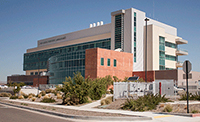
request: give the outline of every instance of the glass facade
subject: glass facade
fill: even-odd
[[[177,61],[176,58],[176,56],[166,55],[165,54],[166,60]]]
[[[109,37],[108,39],[104,39],[90,42],[77,44],[51,49],[41,51],[30,53],[28,53],[24,54],[24,70],[34,70],[39,68],[42,69],[48,69],[51,76],[49,78],[50,84],[61,84],[65,79],[67,76],[73,77],[73,73],[77,72],[77,71],[81,72],[82,75],[85,76],[85,50],[87,49],[99,47],[99,48],[110,49],[111,45],[111,40]],[[39,67],[38,65],[39,63]],[[48,63],[48,67],[47,65]]]
[[[167,42],[165,42],[165,46],[170,47],[176,49],[177,47],[177,45],[173,43]]]
[[[123,33],[124,29],[124,15],[122,14],[118,15],[116,15],[115,18],[115,49],[120,48],[123,50],[124,50],[124,31]]]
[[[160,36],[159,37],[159,69],[161,70],[165,70],[165,38]]]
[[[136,12],[134,12],[134,62],[136,62],[136,50],[137,52],[136,47]]]

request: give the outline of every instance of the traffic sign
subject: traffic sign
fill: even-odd
[[[189,73],[191,70],[192,69],[192,66],[191,63],[187,60],[183,63],[183,70],[186,73],[186,72]],[[186,68],[186,65],[187,65],[187,68]],[[186,71],[187,69],[188,71]],[[187,63],[187,64],[186,64]]]

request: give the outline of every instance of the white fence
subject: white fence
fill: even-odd
[[[147,94],[159,94],[169,96],[173,96],[174,94],[174,84],[173,80],[157,80],[155,81],[150,83],[140,82],[114,82],[114,95],[113,99],[124,98],[134,97],[143,96]]]

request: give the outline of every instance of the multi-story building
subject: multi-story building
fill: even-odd
[[[103,22],[99,22],[91,24],[89,28],[82,30],[48,38],[44,39],[38,41],[38,46],[34,48],[28,49],[24,56],[24,63],[23,68],[27,75],[36,75],[41,72],[46,72],[48,71],[50,75],[49,79],[49,83],[54,84],[62,83],[66,79],[64,78],[69,76],[73,77],[73,73],[79,71],[85,77],[86,66],[90,65],[90,63],[86,62],[86,49],[95,48],[102,48],[110,50],[119,50],[121,51],[119,55],[122,53],[129,53],[133,55],[127,55],[131,59],[129,63],[125,62],[123,55],[118,61],[114,58],[119,58],[121,57],[117,56],[112,57],[114,62],[120,63],[122,67],[125,66],[124,69],[119,67],[119,71],[127,72],[125,68],[127,66],[131,67],[132,72],[143,71],[145,70],[145,56],[146,28],[144,20],[146,17],[145,13],[133,8],[129,9],[116,11],[111,13],[111,23],[103,25]],[[147,27],[147,70],[151,71],[154,70],[163,70],[176,69],[182,66],[182,64],[178,62],[178,56],[182,55],[186,55],[189,53],[187,51],[178,49],[178,44],[187,44],[187,41],[177,36],[177,30],[176,28],[157,21],[152,19],[149,20]],[[106,56],[107,67],[110,61],[108,56]],[[100,58],[95,61],[99,63]],[[109,68],[113,70],[116,70],[116,68]],[[86,76],[91,75],[87,72]],[[97,77],[103,75],[94,75]],[[95,55],[98,56],[97,50]],[[111,52],[108,54],[115,54]]]

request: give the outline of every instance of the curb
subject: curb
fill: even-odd
[[[75,119],[90,120],[96,120],[111,121],[129,121],[144,120],[152,120],[152,118],[150,117],[139,116],[135,117],[118,117],[110,116],[112,117],[104,116],[106,117],[102,116],[85,116],[75,115],[71,115],[55,112],[45,110],[32,108],[23,106],[15,105],[7,103],[0,102],[2,104],[15,107],[26,109],[35,111],[44,113],[58,116],[63,117],[69,118],[71,119]]]
[[[179,116],[192,117],[200,117],[200,113],[195,114],[193,113],[172,113],[164,112],[160,112],[155,114],[161,114],[174,115]]]

